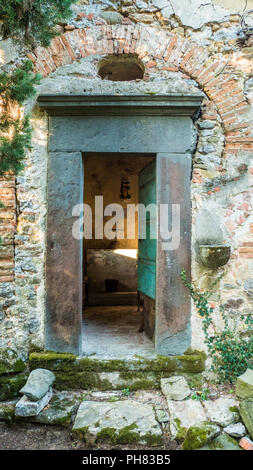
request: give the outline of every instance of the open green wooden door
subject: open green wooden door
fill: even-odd
[[[139,211],[139,235],[138,258],[138,278],[137,287],[139,292],[146,295],[154,300],[156,296],[156,250],[157,242],[156,238],[157,228],[156,197],[156,161],[154,160],[141,171],[139,175],[139,204],[144,206],[147,208],[151,203],[153,206],[153,211],[146,211],[146,217],[145,215],[145,211]]]

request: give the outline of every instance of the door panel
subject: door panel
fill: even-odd
[[[157,241],[155,237],[157,229],[157,216],[156,212],[151,212],[147,211],[146,218],[144,213],[139,212],[139,236],[138,259],[138,280],[137,285],[138,291],[153,299],[156,297],[156,251]],[[139,204],[143,204],[146,208],[150,204],[156,204],[156,161],[154,160],[139,173]],[[145,228],[146,230],[146,237],[142,239],[145,234]]]

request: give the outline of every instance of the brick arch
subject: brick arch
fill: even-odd
[[[225,132],[227,137],[225,147],[226,151],[246,150],[252,147],[252,138],[245,138],[241,133],[242,128],[244,135],[250,125],[246,122],[242,124],[242,115],[247,112],[249,107],[241,86],[233,75],[234,69],[223,59],[215,59],[207,49],[186,38],[155,28],[139,25],[118,25],[108,26],[103,25],[82,29],[76,29],[65,33],[61,36],[53,39],[50,47],[46,48],[39,47],[27,56],[33,61],[35,70],[46,77],[60,66],[68,64],[90,55],[128,54],[135,53],[141,58],[150,58],[149,67],[155,67],[157,60],[164,60],[164,69],[182,72],[195,80],[215,106],[222,119]]]

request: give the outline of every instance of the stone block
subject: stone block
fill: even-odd
[[[181,376],[173,376],[169,378],[162,378],[161,381],[161,387],[162,391],[166,397],[167,399],[174,400],[183,400],[191,394],[191,391],[189,387],[185,378]]]
[[[224,428],[224,432],[233,437],[238,438],[245,436],[247,432],[245,426],[241,423],[234,423],[236,424],[232,424]]]
[[[253,439],[253,399],[251,398],[249,399],[243,400],[240,405],[240,414],[243,421],[249,433],[251,438]]]
[[[23,417],[36,416],[47,406],[52,396],[52,388],[49,389],[49,390],[43,398],[37,402],[31,401],[25,396],[24,396],[20,399],[16,405],[15,411],[15,415],[19,417]]]
[[[40,400],[44,397],[55,380],[55,374],[49,370],[40,368],[34,370],[31,372],[25,385],[20,391],[20,394],[24,395],[31,401],[36,401],[36,402]]]
[[[172,439],[184,439],[186,434],[187,430],[190,426],[194,426],[202,422],[206,421],[206,415],[201,403],[193,400],[181,401],[168,400],[168,407],[170,419],[170,430]]]
[[[238,407],[238,402],[232,398],[228,397],[221,397],[216,400],[212,401],[210,400],[203,402],[203,406],[206,412],[207,417],[208,421],[215,423],[223,427],[225,427],[231,424],[239,421],[239,408],[236,412],[237,405]]]
[[[59,392],[54,395],[47,406],[36,416],[31,418],[31,421],[34,422],[43,424],[54,425],[68,426],[71,422],[74,414],[78,407],[80,403],[80,396],[79,398],[67,392]]]
[[[242,450],[239,446],[237,441],[228,435],[224,433],[218,436],[213,440],[204,446],[199,449],[200,450],[233,450],[231,451],[238,450]]]
[[[235,391],[237,396],[244,399],[249,398],[253,398],[253,370],[251,369],[247,369],[245,373],[238,377],[236,383],[236,387]]]

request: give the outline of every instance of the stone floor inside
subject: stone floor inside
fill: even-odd
[[[93,356],[97,358],[109,359],[128,359],[132,358],[136,355],[148,358],[155,357],[154,345],[144,332],[139,332],[140,325],[142,324],[142,312],[138,312],[137,306],[90,306],[85,308],[83,315],[83,356]]]

